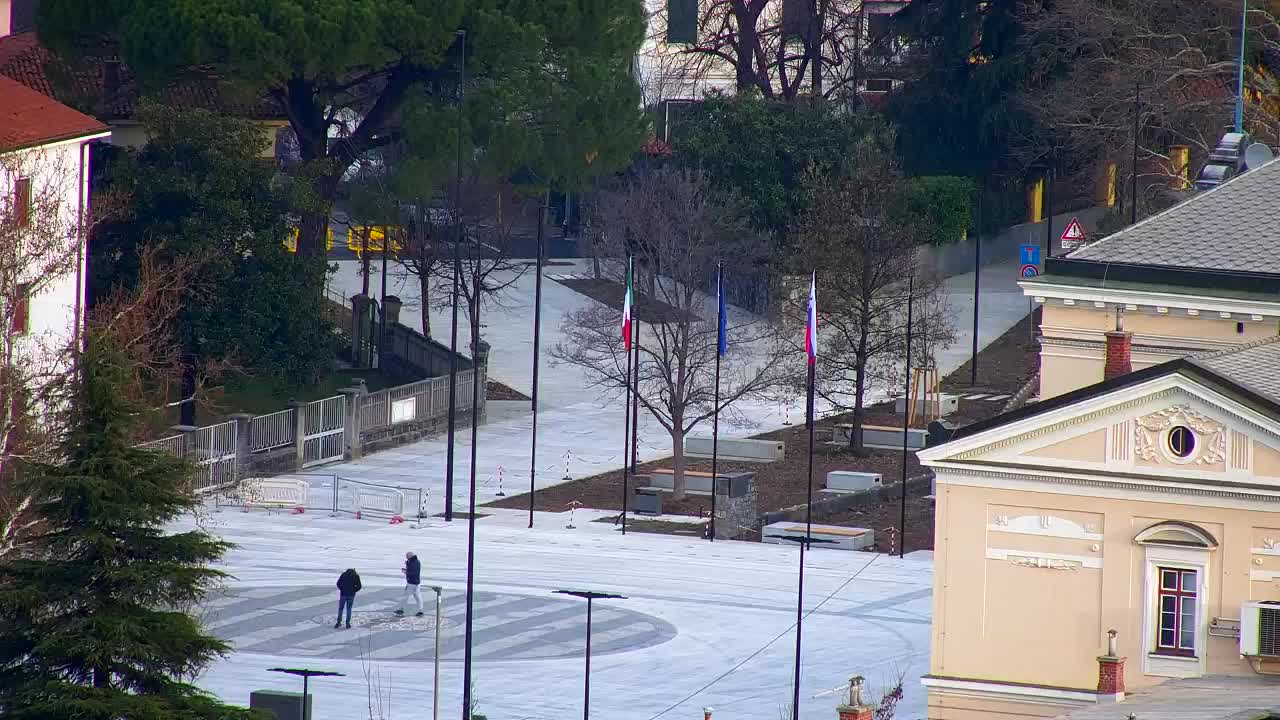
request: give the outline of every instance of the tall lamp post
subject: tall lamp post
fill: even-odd
[[[803,591],[805,547],[815,543],[834,543],[834,540],[814,538],[810,535],[772,535],[768,537],[784,540],[799,544],[801,549],[800,556],[797,601],[796,639],[794,665],[792,720],[799,720],[802,630],[803,614]]]
[[[275,672],[297,676],[302,676],[304,684],[304,691],[302,701],[302,720],[309,720],[310,716],[308,698],[309,700],[309,677],[341,677],[345,674],[336,672],[295,668],[269,668],[268,672]]]
[[[555,590],[555,594],[569,595],[586,599],[587,605],[586,639],[584,685],[584,701],[583,714],[584,720],[589,720],[590,696],[590,673],[592,606],[593,600],[602,599],[627,599],[621,595],[580,590]]]
[[[443,612],[442,587],[437,585],[428,586],[435,594],[434,652],[433,657],[433,720],[439,720],[440,659],[441,647],[441,625]]]
[[[452,279],[450,357],[448,402],[446,482],[444,515],[447,523],[453,520],[453,487],[456,422],[456,397],[458,365],[457,359],[458,297],[461,271],[460,248],[463,241],[463,232],[461,212],[461,196],[463,108],[465,93],[465,62],[466,30],[457,30],[460,46],[460,57],[457,126],[455,186],[455,208],[456,238],[453,250],[453,275]]]

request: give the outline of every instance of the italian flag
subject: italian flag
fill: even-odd
[[[633,286],[632,259],[629,256],[626,285],[626,289],[623,301],[622,322],[622,331],[625,349],[629,352],[631,348],[632,326]]]

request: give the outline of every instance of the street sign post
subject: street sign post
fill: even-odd
[[[1069,252],[1079,248],[1083,243],[1086,236],[1077,218],[1073,217],[1065,229],[1060,237],[1061,243],[1061,248],[1063,252]]]
[[[1038,270],[1037,266],[1029,264],[1021,266],[1021,278],[1032,278],[1038,276]]]
[[[1039,245],[1031,244],[1022,244],[1020,247],[1020,264],[1026,265],[1039,266],[1041,257],[1041,249]]]

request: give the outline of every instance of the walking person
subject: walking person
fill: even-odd
[[[346,619],[345,628],[351,629],[351,615],[356,593],[363,589],[360,577],[355,569],[349,567],[340,576],[336,584],[339,594],[338,618],[333,628],[338,629],[342,623],[343,613],[345,608]]]
[[[402,595],[400,608],[394,612],[398,616],[404,615],[407,602],[411,598],[416,602],[417,608],[416,616],[420,617],[424,615],[424,605],[420,590],[420,580],[421,564],[416,555],[410,551],[405,554],[406,562],[402,570],[406,584]]]

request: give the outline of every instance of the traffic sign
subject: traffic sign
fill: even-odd
[[[1022,265],[1021,272],[1021,276],[1024,278],[1032,278],[1038,276],[1038,269],[1036,265],[1030,264]]]
[[[1061,235],[1061,246],[1063,251],[1068,251],[1076,249],[1083,244],[1086,236],[1077,218],[1073,217]]]
[[[1020,260],[1023,265],[1029,265],[1038,266],[1040,262],[1040,253],[1041,249],[1039,245],[1031,244],[1020,245]]]

